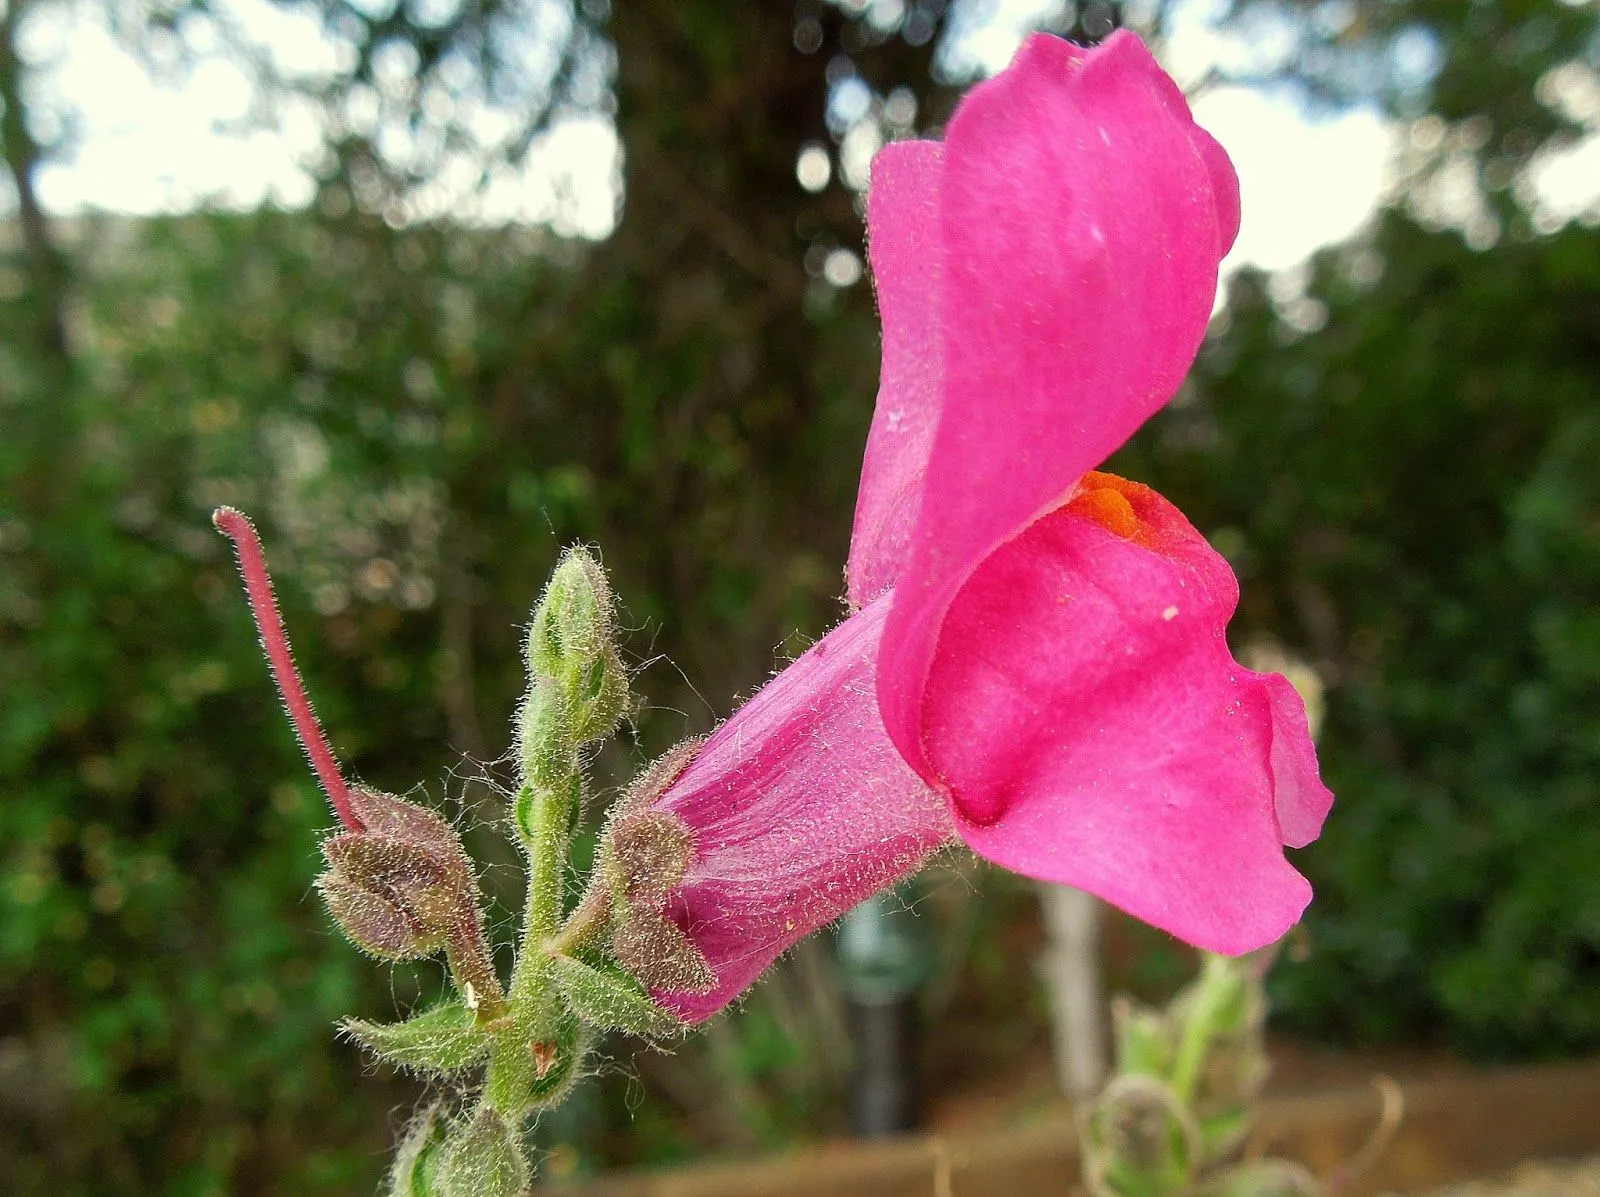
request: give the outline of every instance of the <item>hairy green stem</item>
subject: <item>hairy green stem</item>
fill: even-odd
[[[1193,1003],[1184,1022],[1175,1058],[1171,1080],[1172,1089],[1185,1107],[1191,1103],[1204,1066],[1207,1050],[1216,1029],[1217,1018],[1234,982],[1231,963],[1227,958],[1206,952],[1202,958],[1202,968]]]
[[[580,903],[555,935],[546,942],[545,949],[551,955],[568,954],[590,942],[596,933],[604,929],[612,909],[612,894],[607,886],[592,883]]]

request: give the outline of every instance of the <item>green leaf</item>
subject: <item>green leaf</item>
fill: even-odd
[[[1251,1110],[1247,1105],[1224,1112],[1200,1120],[1201,1160],[1207,1162],[1220,1160],[1228,1156],[1244,1139],[1252,1123]]]
[[[602,1029],[616,1029],[647,1037],[659,1037],[683,1030],[683,1024],[652,1002],[648,993],[639,982],[618,967],[607,965],[597,967],[571,957],[558,955],[553,958],[558,986],[580,1019]]]
[[[438,1197],[439,1189],[436,1176],[442,1144],[439,1134],[442,1128],[438,1104],[423,1108],[413,1120],[399,1146],[388,1180],[387,1197]]]
[[[355,1019],[346,1019],[341,1028],[364,1047],[386,1061],[419,1071],[445,1075],[462,1071],[478,1062],[488,1050],[490,1036],[476,1026],[474,1013],[459,1001],[447,1001],[403,1022],[392,1024],[378,1024]]]

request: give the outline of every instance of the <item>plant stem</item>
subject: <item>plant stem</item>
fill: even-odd
[[[1202,958],[1202,967],[1193,1004],[1184,1022],[1171,1077],[1171,1087],[1185,1107],[1191,1103],[1200,1077],[1220,1009],[1228,999],[1230,989],[1234,982],[1231,962],[1225,957],[1206,952]]]
[[[545,943],[545,950],[552,955],[568,953],[587,942],[594,932],[602,928],[611,910],[612,896],[608,888],[602,884],[592,883],[589,890],[558,932]]]
[[[521,1007],[542,996],[546,942],[559,930],[563,908],[568,831],[571,822],[572,784],[535,790],[525,786],[517,801],[517,825],[528,860],[528,886],[524,917],[522,942],[513,974],[509,996],[513,1006]]]

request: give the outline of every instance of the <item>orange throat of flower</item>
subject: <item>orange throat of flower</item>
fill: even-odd
[[[1149,548],[1156,548],[1157,530],[1141,516],[1140,509],[1145,508],[1150,494],[1149,488],[1112,474],[1098,471],[1089,471],[1080,479],[1064,508],[1074,515],[1097,524],[1119,537]]]

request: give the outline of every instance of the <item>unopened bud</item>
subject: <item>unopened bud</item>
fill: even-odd
[[[1189,1191],[1197,1161],[1197,1136],[1193,1124],[1170,1087],[1153,1078],[1141,1076],[1116,1076],[1088,1110],[1082,1129],[1084,1176],[1090,1190],[1099,1197],[1162,1197]]]
[[[1301,1165],[1285,1160],[1267,1159],[1244,1163],[1210,1179],[1197,1189],[1195,1197],[1318,1197],[1324,1190],[1314,1175]]]
[[[466,1124],[456,1129],[444,1144],[437,1171],[438,1188],[443,1197],[522,1197],[530,1183],[530,1167],[522,1146],[520,1132],[498,1112],[481,1105]]]
[[[565,551],[551,575],[531,624],[527,648],[530,668],[533,673],[559,676],[574,658],[592,658],[599,655],[608,639],[614,622],[614,605],[609,584],[598,561],[583,547],[575,547]]]
[[[551,679],[558,685],[567,704],[567,731],[572,747],[608,736],[627,712],[629,700],[627,674],[616,647],[614,601],[602,567],[588,551],[580,547],[568,550],[556,566],[531,622],[527,646],[529,670],[536,687],[542,679]]]
[[[628,676],[619,652],[608,644],[603,652],[588,662],[573,675],[571,683],[575,699],[574,730],[578,743],[588,743],[609,736],[629,712]]]
[[[1170,1021],[1162,1012],[1136,1004],[1120,995],[1112,1000],[1111,1006],[1117,1073],[1136,1074],[1165,1077],[1169,1074],[1175,1053],[1176,1033]]]
[[[442,1142],[442,1124],[437,1103],[422,1108],[413,1119],[400,1143],[388,1180],[387,1197],[429,1197],[438,1192],[436,1176]]]
[[[521,761],[524,779],[530,787],[552,790],[564,787],[578,769],[577,748],[569,702],[561,686],[552,678],[535,677],[518,711],[517,726]]]

